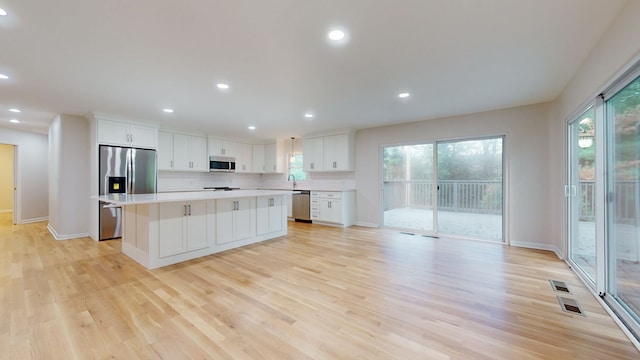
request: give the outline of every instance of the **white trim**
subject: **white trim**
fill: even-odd
[[[358,226],[374,228],[379,228],[380,226],[379,224],[375,223],[367,222],[363,222],[357,221],[353,224],[357,226]]]
[[[554,245],[525,242],[519,242],[511,241],[510,246],[526,248],[533,249],[550,251],[556,254],[556,255],[561,261],[566,259],[565,255],[559,248]]]
[[[596,209],[595,213],[596,249],[595,258],[596,262],[595,267],[595,291],[599,293],[604,293],[607,288],[607,284],[606,277],[608,265],[607,252],[607,242],[611,240],[608,236],[608,210],[607,194],[608,180],[605,175],[606,169],[614,164],[606,159],[611,152],[608,147],[606,138],[609,132],[606,127],[605,108],[603,97],[599,96],[595,99],[594,105],[595,125],[595,192],[595,205]]]
[[[25,224],[39,222],[43,221],[47,221],[48,220],[48,216],[44,217],[37,218],[27,219],[20,221],[20,224]]]
[[[57,240],[66,240],[78,238],[87,237],[89,236],[89,233],[72,234],[66,235],[61,235],[57,233],[55,229],[51,226],[52,225],[48,223],[47,228],[53,237]]]

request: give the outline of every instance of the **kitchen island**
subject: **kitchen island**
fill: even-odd
[[[117,194],[96,197],[100,201],[122,207],[123,221],[122,252],[147,268],[153,269],[282,236],[287,235],[287,206],[284,197],[292,191],[268,190],[235,190],[233,191],[207,191],[125,195]]]

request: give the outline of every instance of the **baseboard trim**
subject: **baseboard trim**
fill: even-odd
[[[379,226],[377,223],[363,222],[355,222],[354,226],[355,225],[358,226],[374,228],[379,228]]]
[[[512,246],[527,248],[533,249],[550,251],[554,252],[557,257],[561,260],[564,260],[565,258],[564,254],[555,246],[553,245],[535,243],[521,242],[515,242],[511,241],[510,244]]]
[[[37,222],[46,221],[48,220],[48,216],[44,217],[28,219],[24,219],[20,221],[20,224],[26,224],[33,223]]]
[[[68,240],[77,238],[88,237],[89,233],[70,234],[66,235],[62,235],[58,234],[54,228],[49,224],[48,223],[47,228],[55,240]]]

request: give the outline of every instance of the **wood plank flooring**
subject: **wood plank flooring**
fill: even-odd
[[[354,227],[345,229],[290,222],[289,236],[151,271],[147,270],[120,253],[120,240],[95,242],[87,238],[55,242],[46,229],[46,223],[11,226],[9,215],[0,216],[0,359],[639,359],[639,352],[565,264],[549,252],[506,247],[497,244],[403,235],[395,231]],[[586,313],[586,317],[562,313],[548,279],[565,281]]]

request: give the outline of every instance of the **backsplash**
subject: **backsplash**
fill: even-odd
[[[251,188],[256,188],[260,187],[261,180],[259,174],[225,173],[218,172],[214,173],[184,172],[163,172],[158,172],[157,183],[158,192],[174,191],[197,190],[211,186],[222,187],[226,186],[230,187]]]
[[[159,171],[157,181],[157,187],[159,192],[175,191],[196,190],[212,186],[225,187],[223,186],[245,188],[271,188],[275,189],[284,188],[292,188],[292,182],[286,180],[286,174],[261,174],[225,173],[218,172],[212,173],[186,172],[171,172]],[[296,188],[300,189],[323,190],[335,190],[356,189],[355,173],[351,172],[337,172],[333,173],[307,173],[308,179],[304,181],[296,181]]]
[[[302,189],[335,190],[355,189],[356,185],[354,172],[336,172],[334,173],[307,173],[307,180],[303,181],[296,181],[296,188]],[[292,181],[286,181],[286,174],[263,174],[262,177],[261,188],[292,188]]]

